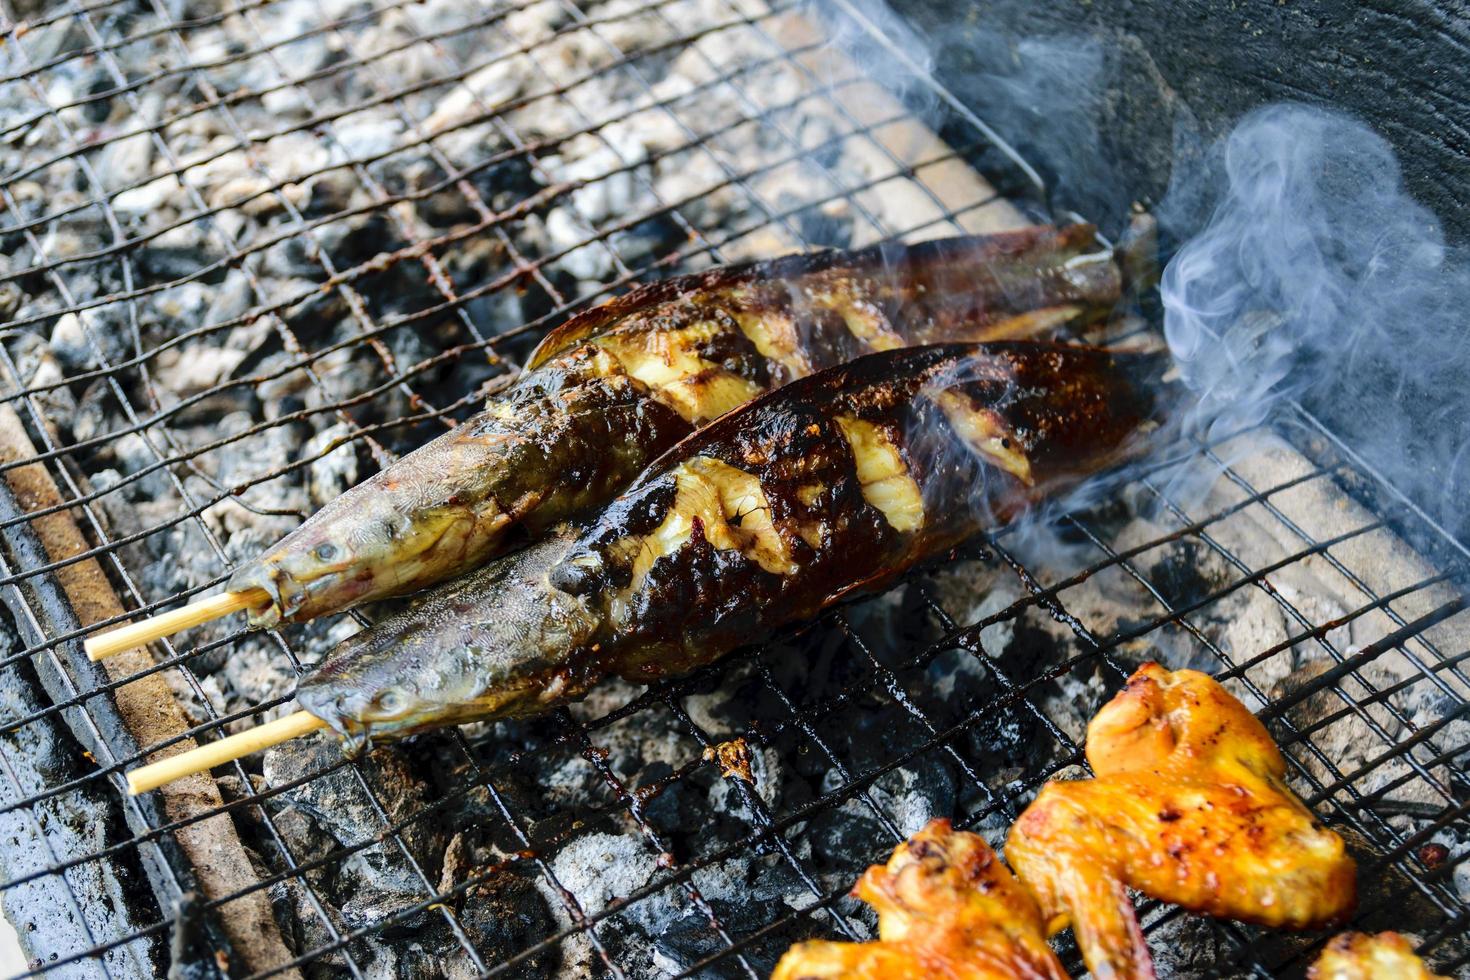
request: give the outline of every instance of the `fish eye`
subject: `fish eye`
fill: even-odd
[[[601,572],[601,562],[598,556],[592,555],[557,563],[548,573],[548,581],[556,590],[575,596],[587,595],[597,583]]]
[[[372,703],[375,710],[388,714],[395,714],[405,708],[405,699],[399,691],[393,688],[387,688],[375,696]]]
[[[335,545],[328,543],[322,543],[315,548],[314,553],[315,557],[321,561],[331,561],[337,556],[338,550]]]

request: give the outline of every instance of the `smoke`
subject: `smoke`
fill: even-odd
[[[1185,382],[1199,399],[1184,424],[1189,433],[1207,440],[1267,420],[1291,397],[1323,412],[1346,443],[1456,534],[1467,529],[1463,479],[1470,474],[1470,393],[1465,382],[1470,362],[1470,332],[1464,318],[1470,299],[1470,267],[1463,252],[1446,246],[1436,217],[1407,194],[1398,162],[1387,143],[1360,121],[1342,114],[1295,104],[1264,107],[1244,117],[1195,173],[1179,172],[1161,213],[1171,218],[1171,202],[1214,199],[1209,219],[1169,260],[1161,284],[1166,338]]]
[[[832,85],[845,80],[848,67],[857,67],[868,81],[874,82],[898,99],[908,113],[925,122],[932,123],[940,116],[938,93],[925,81],[933,75],[934,61],[931,46],[883,0],[841,0],[842,16],[832,17],[828,8],[813,5],[806,10],[806,16],[823,25],[826,47],[842,56],[838,61],[818,65],[824,84]]]
[[[1116,232],[1125,225],[1135,192],[1168,185],[1154,212],[1173,252],[1160,283],[1165,337],[1195,402],[1176,422],[1184,441],[1164,450],[1184,456],[1191,443],[1286,419],[1285,407],[1293,399],[1318,416],[1347,446],[1461,541],[1470,536],[1470,512],[1463,489],[1470,474],[1470,332],[1463,312],[1470,308],[1470,265],[1463,250],[1447,245],[1437,217],[1411,197],[1390,144],[1362,122],[1338,112],[1296,104],[1277,104],[1248,113],[1218,140],[1206,136],[1196,115],[1160,74],[1142,43],[1126,34],[1033,33],[982,28],[974,18],[955,25],[912,11],[925,34],[919,35],[878,0],[843,0],[916,66],[941,66],[942,81],[1039,171],[1049,187],[1050,202]],[[910,98],[920,91],[910,70],[884,54],[867,30],[838,18],[835,44],[879,82]],[[1219,470],[1197,460],[1167,476],[1169,494],[1189,511],[1213,482]],[[988,22],[1056,27],[1030,18],[1026,5],[1001,2]],[[940,127],[942,112],[925,118]]]
[[[1049,205],[1073,209],[1096,220],[1124,217],[1128,202],[1119,198],[1121,187],[1101,122],[1106,116],[1103,94],[1116,84],[1116,72],[1099,40],[1081,35],[1022,37],[984,32],[977,37],[966,36],[966,42],[976,42],[963,52],[946,52],[945,62],[956,61],[963,65],[964,91],[971,108],[1037,169],[1048,189]]]

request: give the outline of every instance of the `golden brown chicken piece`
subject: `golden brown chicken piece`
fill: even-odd
[[[1445,977],[1430,972],[1405,938],[1396,932],[1385,932],[1374,935],[1348,931],[1334,938],[1308,972],[1308,980],[1449,980]]]
[[[1275,927],[1320,927],[1342,920],[1355,905],[1355,867],[1339,836],[1323,827],[1284,783],[1285,761],[1263,725],[1214,679],[1189,669],[1171,672],[1151,662],[1139,668],[1122,691],[1095,716],[1088,729],[1085,752],[1097,778],[1049,783],[1011,828],[1006,854],[1017,875],[1035,894],[1053,932],[1071,924],[1088,967],[1099,978],[1152,978],[1153,968],[1126,887],[1197,912]]]
[[[886,865],[869,867],[854,889],[854,894],[878,910],[880,941],[865,943],[812,941],[795,944],[780,960],[771,980],[818,980],[841,977],[856,980],[995,980],[1015,978],[1065,980],[1066,974],[1045,939],[1042,917],[1034,899],[1016,880],[982,838],[970,833],[952,831],[949,820],[935,820],[897,849]]]

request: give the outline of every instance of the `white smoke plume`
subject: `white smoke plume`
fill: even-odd
[[[1454,532],[1466,530],[1465,476],[1470,475],[1470,323],[1470,269],[1460,251],[1447,247],[1436,218],[1407,194],[1398,162],[1386,141],[1351,116],[1296,104],[1280,104],[1253,111],[1224,139],[1201,174],[1176,175],[1178,193],[1194,197],[1203,189],[1216,202],[1206,225],[1184,243],[1166,266],[1162,282],[1165,335],[1186,382],[1200,398],[1188,422],[1194,434],[1208,438],[1264,421],[1290,397],[1321,408],[1350,446]]]
[[[1436,216],[1412,198],[1390,144],[1359,119],[1303,104],[1276,104],[1249,113],[1218,143],[1203,139],[1194,114],[1158,80],[1175,130],[1169,191],[1155,209],[1166,241],[1177,245],[1161,281],[1165,338],[1197,403],[1178,420],[1183,436],[1209,440],[1277,418],[1291,399],[1313,412],[1356,453],[1460,540],[1470,537],[1470,325],[1470,265],[1463,250],[1447,244]],[[917,35],[880,0],[847,0],[922,69],[941,62],[953,74],[970,107],[1033,164],[1050,185],[1050,197],[1109,230],[1125,226],[1138,168],[1159,164],[1130,158],[1124,135],[1103,127],[1126,94],[1119,64],[1149,60],[1114,46],[1125,39],[1078,34],[1032,37],[969,29],[953,37]],[[835,42],[882,83],[912,95],[916,86],[863,32],[843,29]],[[1168,488],[1187,508],[1219,472],[1197,467],[1172,473]]]

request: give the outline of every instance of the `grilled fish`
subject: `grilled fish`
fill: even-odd
[[[1067,980],[1067,974],[1047,942],[1042,915],[1030,893],[1015,879],[983,839],[975,834],[953,831],[948,820],[934,820],[896,850],[886,865],[869,867],[852,892],[874,907],[878,915],[880,941],[865,943],[812,941],[796,944],[780,959],[771,980],[922,980],[939,977],[955,980]]]
[[[259,587],[270,598],[248,612],[253,626],[302,621],[375,599],[412,592],[478,566],[495,554],[609,500],[651,461],[694,429],[769,390],[862,354],[923,343],[1024,337],[1111,310],[1122,290],[1118,263],[1097,245],[1091,227],[1074,226],[799,256],[724,268],[650,284],[575,317],[542,341],[521,378],[476,416],[396,462],[327,505],[256,560],[238,569],[225,588],[236,593]]]
[[[1355,865],[1339,836],[1323,826],[1285,784],[1286,762],[1264,726],[1214,679],[1193,670],[1169,671],[1151,662],[1139,668],[1122,691],[1089,723],[1085,752],[1097,778],[1049,782],[1010,830],[1005,854],[1017,876],[1035,893],[1053,931],[1072,925],[1085,962],[1095,977],[1142,980],[1156,975],[1127,889],[1198,912],[1275,927],[1315,928],[1343,920],[1356,901]]]
[[[1016,342],[922,346],[874,354],[792,383],[712,422],[673,448],[582,529],[556,534],[422,597],[403,612],[341,643],[298,690],[298,701],[358,747],[373,736],[394,737],[446,724],[532,714],[577,698],[609,672],[643,683],[683,673],[829,607],[850,594],[881,587],[917,563],[936,558],[981,530],[1005,524],[1032,505],[1133,452],[1162,409],[1158,386],[1166,355],[1126,354],[1073,346]]]

